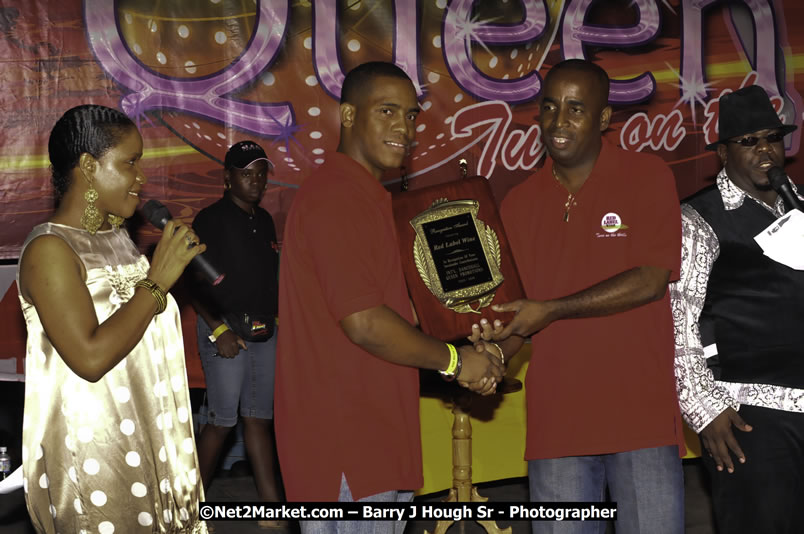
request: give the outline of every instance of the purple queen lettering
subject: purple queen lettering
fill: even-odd
[[[629,47],[642,45],[651,41],[657,36],[660,26],[660,15],[654,0],[634,0],[632,3],[639,12],[639,21],[635,26],[621,27],[607,27],[584,24],[585,15],[595,0],[568,0],[561,27],[563,48],[562,52],[565,59],[573,58],[586,59],[583,47],[586,44],[611,47]],[[611,80],[609,102],[617,104],[629,104],[641,102],[650,98],[655,91],[656,83],[652,74],[647,72],[635,78],[628,80]]]
[[[313,53],[316,76],[322,88],[333,98],[339,99],[343,82],[345,77],[338,50],[337,13],[337,3],[330,0],[318,0],[313,3]],[[418,97],[423,95],[418,68],[418,25],[417,4],[415,0],[395,0],[394,8],[393,62],[408,74],[417,90]]]
[[[786,46],[783,19],[779,21],[779,28],[774,12],[783,13],[781,3],[770,0],[744,0],[741,4],[724,5],[730,19],[727,23],[733,42],[739,43],[757,77],[755,83],[763,87],[771,98],[782,97],[783,105],[780,114],[786,124],[802,124],[797,109],[801,109],[801,97],[791,83],[785,88],[784,57],[780,47]],[[719,0],[683,0],[682,8],[683,16],[682,54],[681,78],[692,86],[696,97],[702,99],[707,97],[706,89],[703,50],[700,45],[703,41],[703,18],[705,9]],[[785,138],[787,156],[793,156],[798,150],[801,133],[800,128]]]
[[[184,79],[156,74],[140,63],[132,54],[121,38],[117,23],[116,3],[105,0],[84,0],[84,16],[90,45],[101,66],[115,81],[130,91],[121,100],[121,109],[130,116],[137,117],[152,109],[172,109],[192,113],[265,136],[278,135],[295,123],[291,106],[286,103],[251,103],[233,99],[228,96],[251,82],[276,59],[286,28],[289,9],[288,2],[260,2],[253,34],[243,53],[226,68],[212,76]]]
[[[475,0],[453,0],[445,10],[443,22],[442,39],[443,52],[446,65],[453,79],[466,92],[480,100],[501,100],[512,104],[530,101],[538,95],[541,89],[541,78],[536,70],[520,78],[513,80],[500,80],[491,78],[478,70],[473,62],[471,49],[472,41],[488,44],[509,45],[525,43],[539,38],[547,26],[548,14],[544,1],[530,0],[522,0],[524,15],[521,22],[511,25],[494,25],[471,19],[472,10]]]

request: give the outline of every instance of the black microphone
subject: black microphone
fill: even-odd
[[[166,207],[157,200],[151,199],[146,202],[142,209],[143,212],[149,222],[160,230],[163,230],[168,221],[172,219],[172,215]],[[203,274],[206,279],[214,286],[219,284],[224,279],[225,274],[219,273],[217,269],[205,258],[203,254],[199,254],[192,259],[190,263]]]
[[[795,209],[802,211],[801,203],[792,190],[787,176],[783,169],[777,166],[773,166],[766,172],[771,186],[783,199],[786,205],[788,210]]]

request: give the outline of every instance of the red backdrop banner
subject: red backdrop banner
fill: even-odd
[[[201,0],[193,2],[161,2],[142,0],[0,0],[0,56],[4,62],[0,79],[0,261],[12,265],[30,228],[48,218],[54,208],[47,150],[48,135],[57,118],[70,107],[91,102],[121,109],[138,123],[146,143],[142,166],[149,179],[142,196],[163,201],[175,216],[189,223],[198,211],[222,195],[222,160],[228,146],[247,137],[262,144],[277,168],[261,205],[273,214],[281,238],[285,216],[298,186],[338,147],[340,86],[346,71],[367,60],[393,61],[407,72],[416,86],[422,111],[417,122],[417,143],[401,169],[387,174],[384,185],[396,192],[402,172],[408,175],[412,191],[455,179],[458,159],[467,158],[469,174],[486,176],[496,202],[544,161],[538,119],[543,77],[550,67],[565,58],[589,58],[604,67],[613,81],[609,99],[615,110],[606,138],[628,150],[655,152],[672,166],[681,198],[711,182],[720,164],[703,146],[717,139],[718,97],[753,82],[766,88],[785,123],[801,126],[804,40],[804,3],[791,0],[507,0],[495,3],[472,0]],[[21,318],[13,285],[3,297],[0,322],[12,329],[0,357],[23,357]],[[193,385],[202,385],[195,347],[194,313],[182,314]],[[787,171],[795,181],[804,174],[798,155],[801,128],[786,138]],[[130,231],[144,251],[159,237],[155,229],[135,219]]]
[[[469,173],[486,176],[497,200],[544,160],[537,120],[543,75],[563,58],[586,57],[603,66],[614,80],[609,100],[616,108],[607,137],[625,149],[656,152],[673,167],[681,197],[700,189],[719,170],[717,158],[702,148],[716,138],[718,97],[745,84],[759,83],[771,94],[786,123],[802,124],[801,82],[804,4],[788,0],[511,0],[500,2],[461,0],[301,0],[232,0],[181,2],[129,0],[32,0],[24,2],[0,1],[2,127],[0,131],[0,258],[15,259],[30,228],[48,217],[55,205],[48,170],[47,139],[53,123],[67,108],[88,102],[120,108],[140,124],[146,147],[143,165],[149,179],[143,196],[164,201],[176,217],[188,220],[223,193],[221,161],[228,145],[248,137],[262,143],[277,167],[262,205],[274,215],[280,233],[296,188],[337,146],[340,85],[347,70],[368,60],[394,61],[416,82],[422,111],[417,125],[417,144],[404,164],[413,190],[453,179],[457,158],[469,159]],[[144,224],[133,233],[143,250],[156,239],[156,231]],[[801,130],[786,138],[787,156],[797,155]],[[787,167],[794,180],[801,174],[801,163],[793,158]],[[396,188],[400,173],[386,176],[387,187]]]

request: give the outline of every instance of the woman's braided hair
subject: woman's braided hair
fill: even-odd
[[[71,184],[70,172],[77,166],[81,153],[87,153],[99,160],[110,148],[115,146],[129,129],[136,126],[132,120],[121,111],[100,105],[81,105],[68,110],[55,124],[50,134],[48,147],[53,183],[59,198],[63,197]]]

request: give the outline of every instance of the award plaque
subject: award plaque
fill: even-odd
[[[488,305],[493,300],[494,292],[504,279],[500,271],[500,245],[495,231],[478,219],[479,203],[474,200],[455,200],[439,199],[429,208],[412,219],[410,223],[416,233],[413,249],[413,258],[419,274],[426,287],[446,308],[459,313],[480,313],[479,309]]]
[[[470,334],[472,324],[478,323],[481,317],[509,322],[512,315],[493,312],[489,304],[509,302],[525,296],[487,179],[481,175],[415,190],[395,194],[393,199],[394,215],[406,282],[422,331],[444,341],[457,340]]]

